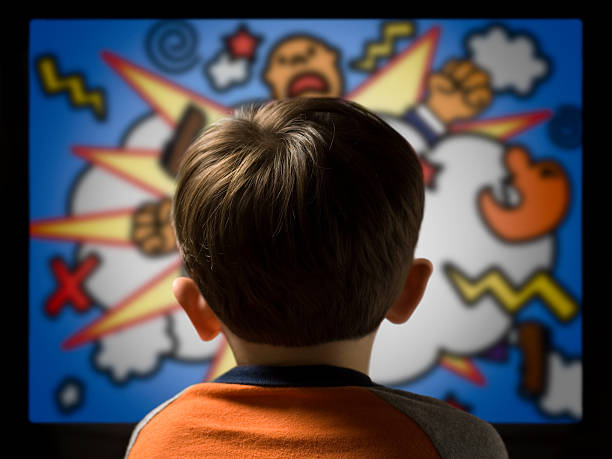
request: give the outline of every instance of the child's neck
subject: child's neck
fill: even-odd
[[[371,351],[376,332],[355,340],[337,341],[314,346],[300,347],[286,347],[248,342],[231,333],[226,327],[222,327],[238,365],[259,365],[282,366],[307,365],[330,365],[353,369],[368,375]]]

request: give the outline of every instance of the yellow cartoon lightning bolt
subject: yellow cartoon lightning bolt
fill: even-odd
[[[531,299],[537,296],[541,298],[560,321],[567,322],[577,314],[578,306],[577,302],[569,296],[547,272],[541,271],[535,274],[519,288],[513,286],[499,270],[493,269],[486,273],[478,279],[470,280],[455,267],[448,265],[445,270],[453,284],[468,303],[473,303],[483,295],[490,292],[501,304],[505,309],[514,314]]]
[[[382,25],[382,40],[377,42],[369,42],[365,47],[364,57],[359,60],[353,62],[353,67],[358,70],[370,71],[375,69],[377,59],[383,57],[388,57],[392,54],[395,41],[399,38],[404,38],[412,36],[415,30],[412,22],[388,22]]]
[[[49,56],[45,56],[37,59],[37,68],[44,89],[47,93],[52,94],[63,92],[67,92],[73,106],[77,107],[86,106],[91,106],[94,112],[99,119],[103,119],[106,113],[105,109],[104,96],[102,90],[94,90],[86,91],[84,81],[81,75],[75,74],[62,76],[59,74],[55,60]]]
[[[344,98],[358,103],[375,112],[379,111],[388,115],[402,116],[410,108],[422,100],[426,87],[426,78],[429,73],[441,31],[440,27],[433,27],[425,34],[419,37],[408,47],[394,56],[371,76],[350,92]]]

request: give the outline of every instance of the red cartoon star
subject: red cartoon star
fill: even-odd
[[[255,48],[261,39],[251,34],[245,26],[241,25],[237,31],[233,35],[225,37],[226,45],[233,59],[234,58],[245,58],[250,60],[254,60]]]

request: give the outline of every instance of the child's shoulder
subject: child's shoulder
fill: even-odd
[[[491,424],[469,413],[438,399],[384,386],[376,385],[368,389],[398,410],[402,412],[415,421],[427,434],[435,445],[442,457],[467,457],[508,458],[507,451],[500,435]]]

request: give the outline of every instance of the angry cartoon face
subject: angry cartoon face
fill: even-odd
[[[338,52],[319,40],[305,36],[294,36],[285,39],[277,44],[270,53],[264,74],[264,80],[271,90],[273,98],[278,99],[289,97],[340,97],[343,92],[343,84],[341,75],[338,65]]]

